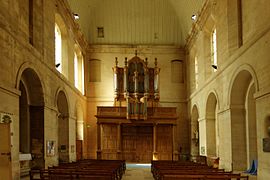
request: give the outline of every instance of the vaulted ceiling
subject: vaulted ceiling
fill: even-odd
[[[79,19],[77,20],[86,38],[90,44],[117,44],[140,45],[179,45],[184,46],[186,38],[191,28],[193,22],[191,16],[198,13],[201,9],[205,0],[67,0],[73,13],[79,14]],[[98,28],[104,28],[104,37],[98,37]]]

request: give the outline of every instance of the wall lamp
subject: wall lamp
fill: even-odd
[[[215,66],[213,63],[212,67],[215,69],[217,69],[218,68],[216,64]]]
[[[60,63],[58,63],[54,65],[56,66],[54,67],[58,68],[60,65]]]

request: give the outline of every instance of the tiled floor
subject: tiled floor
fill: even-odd
[[[151,165],[149,164],[126,164],[127,168],[125,173],[123,177],[122,176],[122,180],[154,180],[154,179],[151,172]]]

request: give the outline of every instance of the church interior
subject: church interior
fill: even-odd
[[[202,158],[210,166],[217,165],[219,169],[236,172],[244,172],[253,167],[253,178],[260,180],[270,180],[270,79],[270,1],[265,0],[41,0],[0,0],[0,67],[0,152],[0,180],[17,180],[29,176],[31,169],[46,168],[57,165],[90,159],[103,160],[119,160],[132,163],[146,163],[168,161],[174,162],[185,161],[200,162]]]

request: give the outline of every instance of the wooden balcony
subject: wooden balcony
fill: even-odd
[[[141,114],[127,114],[127,109],[126,107],[108,106],[98,106],[97,109],[97,114],[96,116],[98,120],[98,122],[103,123],[107,122],[110,123],[130,123],[134,122],[143,123],[152,123],[171,124],[175,124],[177,119],[176,107],[148,107],[147,110],[147,115]]]

